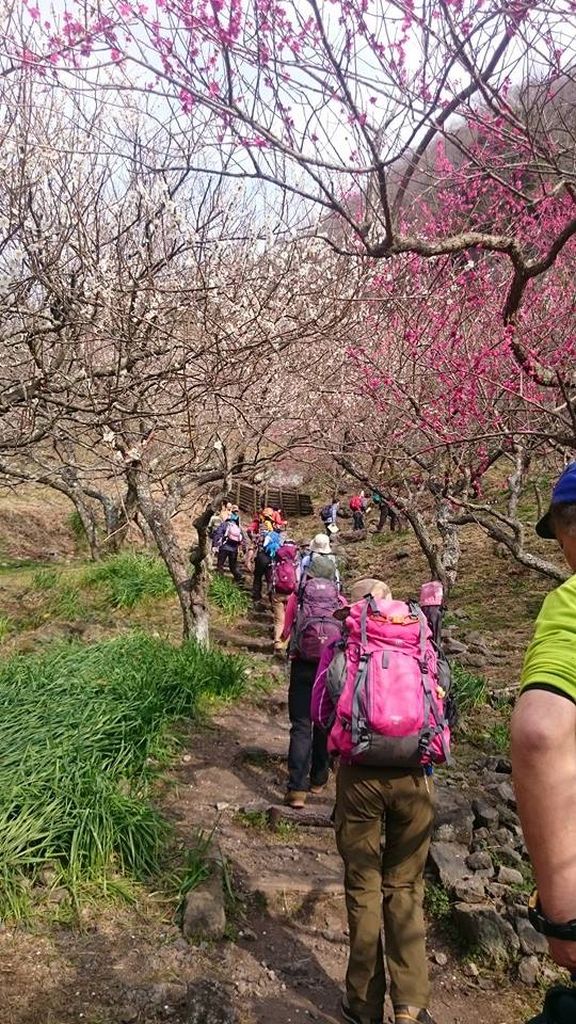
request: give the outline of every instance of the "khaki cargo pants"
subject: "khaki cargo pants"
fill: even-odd
[[[433,783],[420,769],[412,771],[342,765],[337,773],[336,824],[337,845],[345,866],[345,890],[349,929],[350,952],[346,981],[347,995],[351,1010],[362,1017],[378,1019],[382,1017],[386,987],[382,937],[382,915],[384,923],[385,950],[393,1004],[423,1008],[428,1006],[430,991],[425,946],[425,930],[423,910],[423,876],[434,820]],[[382,829],[386,844],[382,850]]]

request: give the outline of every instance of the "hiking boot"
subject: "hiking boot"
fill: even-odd
[[[542,1011],[537,1015],[529,1020],[525,1024],[573,1024],[576,1020],[576,987],[559,985],[550,989],[546,994]]]
[[[310,785],[309,791],[310,795],[321,795],[324,791],[327,785],[327,781],[319,784],[314,784]]]
[[[395,1024],[435,1024],[435,1022],[427,1009],[401,1005],[395,1008]]]
[[[294,809],[302,809],[305,805],[307,794],[305,791],[288,790],[285,795],[284,800],[284,804]]]
[[[383,1024],[383,1016],[372,1017],[356,1014],[350,1008],[346,997],[343,997],[341,1004],[341,1014],[344,1020],[352,1024]]]

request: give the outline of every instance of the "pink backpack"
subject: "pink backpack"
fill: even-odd
[[[448,681],[443,671],[439,680],[439,658],[426,617],[418,605],[392,600],[385,601],[369,598],[352,606],[346,622],[347,638],[335,655],[327,673],[326,686],[336,705],[335,719],[328,740],[329,750],[340,754],[345,762],[385,767],[415,767],[432,763],[441,763],[449,759],[450,730],[445,713]]]
[[[299,547],[291,542],[284,542],[277,550],[273,560],[267,570],[267,578],[272,591],[279,594],[290,595],[296,591],[298,584]]]
[[[225,541],[238,544],[242,542],[243,537],[241,528],[237,523],[232,521],[227,524],[225,534]]]

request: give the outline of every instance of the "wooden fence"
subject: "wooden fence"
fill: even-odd
[[[263,503],[281,509],[286,517],[305,517],[313,514],[314,510],[310,496],[293,489],[279,488],[265,485],[260,488],[250,485],[237,482],[232,488],[231,497],[243,512],[250,513],[256,513]]]

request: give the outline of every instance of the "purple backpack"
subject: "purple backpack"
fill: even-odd
[[[278,548],[272,561],[267,571],[267,580],[272,591],[278,594],[289,595],[296,591],[298,584],[298,573],[299,549],[297,545],[291,542],[285,542]]]
[[[319,661],[324,650],[330,642],[339,638],[341,634],[341,623],[334,619],[333,614],[340,606],[338,583],[324,578],[307,578],[304,583],[299,596],[299,605],[291,641],[291,654],[304,660],[314,662]]]

